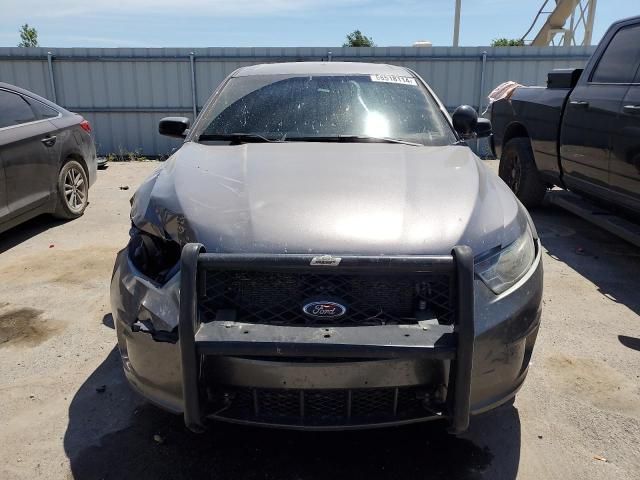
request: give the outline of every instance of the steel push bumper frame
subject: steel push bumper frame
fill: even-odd
[[[311,265],[314,255],[275,254],[207,254],[202,244],[190,243],[183,248],[181,258],[180,314],[178,329],[181,354],[184,419],[186,426],[193,431],[204,431],[203,397],[200,382],[202,356],[310,357],[443,359],[452,360],[447,393],[446,406],[451,432],[462,433],[468,428],[470,411],[470,390],[475,332],[474,321],[474,267],[472,250],[466,246],[455,246],[450,255],[434,256],[342,256],[339,266]],[[212,270],[344,274],[389,273],[445,273],[453,276],[455,292],[455,319],[453,325],[430,325],[426,329],[418,326],[373,326],[334,328],[277,326],[224,321],[200,322],[199,299],[205,293],[206,272]]]

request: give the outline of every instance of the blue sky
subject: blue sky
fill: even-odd
[[[451,45],[452,37],[454,0],[232,0],[109,0],[0,0],[0,46],[14,46],[19,42],[18,29],[21,24],[28,23],[38,29],[40,45],[51,47],[197,47],[220,46],[339,46],[343,43],[345,34],[357,28],[370,35],[379,46],[411,45],[415,40],[429,40],[435,45]],[[462,14],[460,42],[463,46],[485,46],[498,37],[518,38],[524,34],[543,0],[462,0]],[[617,19],[640,14],[640,0],[598,0],[593,41],[597,42],[611,22]]]

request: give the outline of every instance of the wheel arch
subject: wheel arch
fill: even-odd
[[[59,166],[59,172],[69,160],[73,160],[77,161],[83,168],[88,179],[89,175],[89,172],[87,164],[83,156],[79,152],[75,151],[65,153],[67,154],[62,157],[62,160]]]
[[[526,138],[530,140],[530,136],[528,131],[526,127],[522,123],[518,122],[511,122],[507,127],[503,139],[503,150],[506,143],[514,138],[522,137]]]

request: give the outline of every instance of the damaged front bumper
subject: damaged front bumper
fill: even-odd
[[[498,297],[489,291],[480,280],[474,280],[472,260],[467,248],[449,257],[405,257],[403,268],[414,269],[422,259],[422,269],[449,269],[455,274],[458,299],[456,319],[452,325],[427,324],[356,327],[295,327],[249,324],[236,320],[200,322],[198,292],[203,292],[202,273],[208,269],[249,268],[309,268],[308,256],[248,256],[201,254],[199,246],[189,245],[184,249],[181,272],[162,287],[148,280],[132,265],[125,250],[119,254],[112,282],[112,306],[125,373],[132,386],[151,401],[170,411],[184,414],[187,426],[200,430],[206,418],[292,428],[328,429],[399,424],[447,417],[456,432],[467,429],[469,414],[488,410],[513,397],[524,380],[539,323],[542,286],[541,248],[529,273],[516,286]],[[356,270],[368,262],[361,257],[351,257]],[[378,258],[374,268],[383,267]],[[341,267],[349,268],[348,260]]]

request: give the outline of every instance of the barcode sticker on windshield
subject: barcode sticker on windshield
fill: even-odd
[[[377,82],[391,83],[400,84],[406,85],[417,86],[416,78],[410,77],[393,75],[383,74],[376,74],[370,76],[372,81]]]

